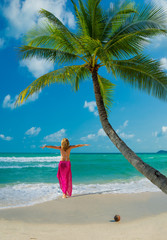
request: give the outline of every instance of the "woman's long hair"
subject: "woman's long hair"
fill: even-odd
[[[66,151],[69,147],[69,140],[67,138],[63,138],[61,142],[61,146],[64,151]]]

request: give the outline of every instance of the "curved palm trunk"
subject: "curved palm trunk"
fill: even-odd
[[[117,134],[112,127],[109,122],[107,116],[103,100],[101,95],[100,88],[98,81],[97,72],[97,68],[92,69],[92,76],[94,89],[96,101],[101,123],[103,128],[105,132],[113,143],[128,161],[141,173],[146,177],[154,184],[158,187],[165,193],[167,194],[167,177],[162,174],[158,171],[141,160],[122,140]]]

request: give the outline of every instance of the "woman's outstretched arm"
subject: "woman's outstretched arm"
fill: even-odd
[[[86,146],[89,146],[91,144],[80,144],[76,145],[71,145],[70,147],[71,149],[74,148]]]
[[[62,146],[50,146],[44,145],[46,146],[41,147],[42,149],[47,148],[59,149],[60,151],[61,147]]]

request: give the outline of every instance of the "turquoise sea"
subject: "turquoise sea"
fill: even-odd
[[[59,185],[57,177],[58,164],[60,160],[60,154],[22,153],[0,153],[0,208],[8,208],[22,206],[32,205],[50,200],[55,199],[62,194]],[[122,193],[153,192],[159,191],[159,189],[139,173],[121,154],[105,153],[92,153],[88,154],[74,153],[70,155],[72,171],[73,190],[73,194],[108,193]],[[139,156],[147,163],[157,169],[165,175],[167,175],[167,154],[145,153],[140,153]]]

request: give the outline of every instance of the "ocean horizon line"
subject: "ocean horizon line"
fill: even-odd
[[[42,152],[0,152],[0,154],[44,154],[42,155],[51,154],[58,154],[60,153],[54,152],[44,152],[46,153]],[[124,155],[120,152],[73,152],[70,154],[119,154]],[[156,152],[137,152],[133,151],[137,154],[157,154],[160,150]],[[166,150],[162,150],[166,152],[163,152],[164,154],[167,153]]]

